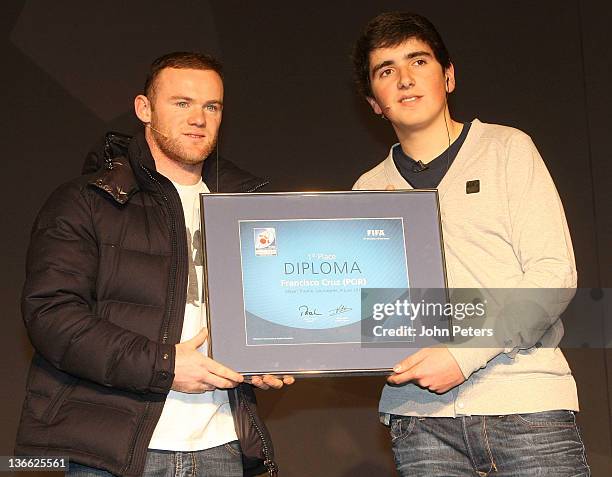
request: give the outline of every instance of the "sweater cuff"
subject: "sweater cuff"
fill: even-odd
[[[164,394],[168,394],[173,382],[174,378],[175,352],[175,346],[168,344],[159,344],[152,379],[150,385],[150,390],[155,393]]]
[[[502,351],[501,349],[485,348],[470,348],[448,347],[449,351],[459,365],[463,375],[466,380],[475,372],[480,369],[485,367],[489,360],[491,359]]]

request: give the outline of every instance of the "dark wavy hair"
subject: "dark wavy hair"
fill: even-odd
[[[145,94],[151,101],[155,93],[155,83],[158,76],[163,69],[168,68],[186,69],[209,70],[215,71],[223,79],[221,62],[211,55],[193,52],[172,52],[155,59],[151,65],[144,86],[144,96]]]
[[[445,71],[451,64],[450,55],[440,35],[432,23],[426,18],[418,14],[407,12],[387,12],[377,16],[368,23],[355,44],[352,55],[354,78],[358,91],[365,96],[373,97],[369,72],[369,55],[374,49],[394,47],[412,38],[416,38],[426,43],[431,49],[436,59]]]

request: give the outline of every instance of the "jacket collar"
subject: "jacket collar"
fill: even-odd
[[[107,157],[103,168],[96,172],[89,184],[106,192],[116,201],[121,204],[125,204],[138,190],[146,190],[152,193],[158,193],[158,188],[154,185],[154,175],[158,181],[168,181],[165,177],[156,172],[155,163],[142,130],[130,140],[125,154],[115,158]],[[211,192],[254,192],[268,184],[268,180],[257,177],[240,168],[231,162],[217,156],[215,151],[205,160],[202,173],[202,177]]]
[[[89,184],[107,193],[117,202],[123,205],[145,184],[150,183],[150,178],[144,182],[144,177],[147,173],[146,168],[150,171],[155,171],[155,164],[142,132],[133,137],[129,142],[127,150],[118,157],[110,157],[105,149],[105,155],[104,166],[94,174]]]
[[[139,190],[127,158],[120,157],[108,163],[105,168],[98,171],[88,183],[88,184],[101,190],[107,193],[117,202],[124,205],[134,193]]]

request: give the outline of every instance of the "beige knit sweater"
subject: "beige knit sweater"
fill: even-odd
[[[513,339],[503,346],[482,348],[449,348],[467,379],[465,383],[440,396],[411,384],[399,387],[385,387],[380,404],[380,411],[386,413],[423,416],[493,415],[534,412],[557,409],[578,410],[576,385],[564,356],[557,346],[563,334],[563,327],[558,317],[573,295],[577,279],[571,240],[561,202],[553,182],[538,152],[530,138],[519,130],[474,120],[464,144],[438,187],[448,282],[450,288],[509,289],[545,288],[559,290],[555,306],[549,309],[544,334],[536,344],[523,336],[515,323],[508,323]],[[380,190],[392,185],[397,189],[411,189],[396,168],[390,152],[385,160],[359,178],[353,189]],[[466,194],[466,181],[479,180],[481,190],[477,193]]]

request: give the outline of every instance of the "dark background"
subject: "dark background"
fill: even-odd
[[[547,164],[563,200],[574,243],[581,287],[612,287],[612,186],[610,98],[611,36],[612,3],[584,1],[495,1],[449,2],[432,0],[407,2],[287,1],[248,2],[222,1],[143,2],[3,1],[0,88],[2,96],[2,288],[4,351],[0,360],[0,455],[11,455],[31,351],[20,317],[19,298],[30,226],[42,202],[58,184],[78,174],[86,151],[109,129],[132,132],[139,128],[132,111],[132,99],[139,92],[151,59],[172,50],[203,50],[219,55],[226,65],[226,94],[220,153],[257,174],[271,177],[276,190],[349,189],[358,176],[384,158],[394,137],[390,126],[373,115],[352,88],[349,55],[352,43],[369,18],[382,11],[409,9],[428,16],[440,29],[454,60],[458,87],[451,100],[453,115],[460,120],[478,119],[518,127],[532,136]],[[352,476],[394,475],[384,427],[377,423],[376,405],[383,378],[301,380],[289,389],[258,394],[273,435],[283,476]],[[564,349],[579,385],[582,412],[579,417],[594,476],[612,475],[611,413],[612,351],[586,343]],[[575,310],[581,325],[598,334],[610,337],[612,325],[602,315]]]

